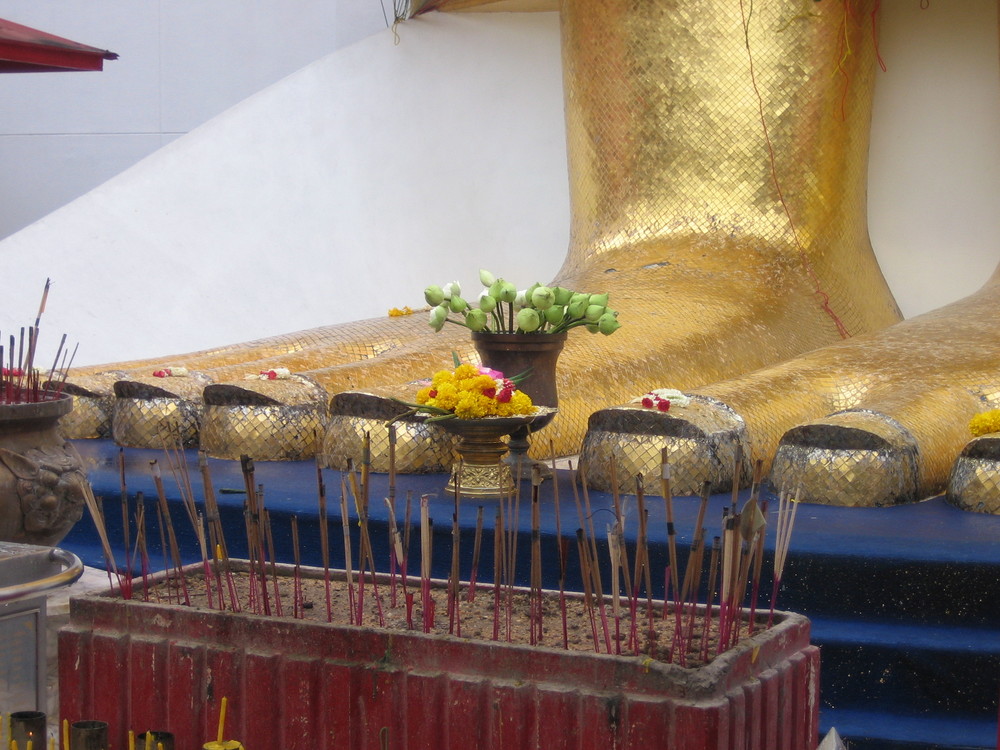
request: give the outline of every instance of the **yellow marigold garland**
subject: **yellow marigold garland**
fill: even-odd
[[[1000,409],[993,410],[978,414],[971,419],[969,425],[970,431],[974,437],[979,437],[991,433],[1000,432]]]
[[[416,403],[421,406],[452,413],[459,419],[473,419],[489,417],[504,417],[533,414],[536,410],[528,395],[516,389],[511,379],[494,377],[469,364],[460,364],[454,371],[442,370],[433,375],[430,385],[420,389],[416,396]]]

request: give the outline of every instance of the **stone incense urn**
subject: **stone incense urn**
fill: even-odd
[[[87,480],[80,456],[58,429],[60,418],[73,409],[73,397],[63,395],[53,399],[34,402],[0,403],[0,540],[48,546],[57,544],[81,517],[84,503],[84,488]]]

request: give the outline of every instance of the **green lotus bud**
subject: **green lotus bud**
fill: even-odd
[[[433,307],[441,304],[444,299],[444,293],[440,286],[433,285],[427,287],[424,291],[424,297],[427,304]]]
[[[484,269],[480,269],[479,274],[479,278],[484,287],[490,287],[496,280],[494,275],[489,271]]]
[[[440,305],[432,308],[429,318],[429,323],[434,330],[439,332],[443,327],[444,323],[448,316],[449,308],[445,305]]]
[[[598,305],[602,307],[606,307],[610,296],[606,293],[602,294],[593,294],[589,295],[589,301],[590,305]]]
[[[532,306],[543,311],[550,309],[555,304],[555,292],[549,287],[543,286],[539,286],[533,290],[530,298]]]
[[[542,286],[540,283],[536,282],[525,290],[525,295],[526,303],[530,305],[532,296],[536,289]]]
[[[528,307],[524,307],[518,312],[516,317],[517,327],[526,333],[530,333],[536,331],[542,322],[537,310]]]
[[[568,305],[573,295],[573,291],[560,286],[553,287],[555,298],[554,304],[562,306]]]
[[[479,299],[478,304],[479,309],[486,313],[490,313],[497,307],[497,300],[487,291],[482,294]]]
[[[450,301],[449,306],[452,312],[461,313],[468,308],[468,303],[460,296],[456,294],[453,294]]]
[[[589,333],[595,334],[599,332],[599,328],[598,324],[594,323],[589,323],[584,326]]]
[[[488,292],[490,296],[498,301],[501,297],[503,286],[505,282],[501,279],[496,279],[493,283],[489,285]]]
[[[544,310],[543,314],[547,323],[551,325],[556,325],[561,322],[562,322],[565,316],[565,310],[564,306],[554,305]]]
[[[599,332],[605,335],[610,335],[620,327],[616,314],[612,312],[605,312],[600,318],[597,325]]]
[[[596,323],[606,311],[606,307],[599,305],[591,304],[586,309],[584,316],[585,320],[589,323]]]
[[[461,292],[460,284],[455,280],[444,285],[443,290],[444,298],[447,300],[454,296],[460,296]]]
[[[487,315],[480,309],[472,308],[465,317],[465,322],[468,328],[474,332],[476,332],[484,330],[487,324]]]
[[[578,320],[583,318],[589,304],[589,295],[583,294],[574,294],[568,306],[568,311],[571,319]]]
[[[517,295],[517,291],[513,284],[509,282],[503,281],[501,284],[500,291],[498,299],[503,302],[513,303]]]

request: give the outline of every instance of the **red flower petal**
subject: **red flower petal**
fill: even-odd
[[[643,397],[641,403],[643,407],[648,408],[653,408],[654,404],[652,398],[648,397]]]
[[[659,411],[664,412],[668,411],[670,407],[670,401],[663,399],[659,399],[657,403],[657,407]]]

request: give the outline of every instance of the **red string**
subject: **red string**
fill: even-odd
[[[872,37],[876,57],[879,67],[883,72],[887,72],[887,67],[880,53],[879,45],[878,22],[878,16],[881,6],[881,0],[875,0],[875,4],[871,16]]]
[[[745,0],[740,0],[740,4],[751,83],[758,102],[758,110],[763,133],[768,152],[771,177],[777,193],[779,201],[786,216],[795,245],[799,253],[803,267],[814,285],[814,294],[820,298],[822,308],[834,323],[842,339],[850,338],[851,335],[839,317],[831,308],[829,295],[821,287],[818,277],[809,261],[805,250],[800,240],[789,208],[785,200],[778,176],[773,145],[769,135],[762,97],[756,79],[754,62],[749,40],[749,22],[746,11]]]

